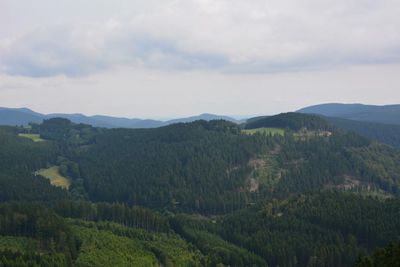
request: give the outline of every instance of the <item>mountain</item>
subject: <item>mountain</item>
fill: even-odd
[[[326,116],[331,117],[336,117],[353,120],[360,121],[365,121],[400,125],[400,105],[390,105],[378,106],[374,105],[352,104],[347,104],[331,103],[329,104],[324,104],[312,106],[300,109],[296,112],[302,113],[313,114],[317,114]]]
[[[31,122],[39,123],[43,121],[44,116],[41,114],[37,113],[25,108],[4,108],[0,107],[0,125],[8,125],[12,126],[19,125],[26,125]]]
[[[198,120],[204,120],[208,121],[213,120],[224,120],[239,123],[242,121],[227,116],[223,116],[205,113],[198,116],[194,116],[185,118],[181,118],[163,121],[159,120],[143,119],[132,118],[134,119],[116,117],[100,115],[88,116],[79,113],[73,114],[54,113],[52,114],[40,114],[26,108],[0,108],[0,125],[7,125],[11,126],[22,125],[27,125],[31,122],[40,123],[45,119],[47,119],[59,117],[68,119],[75,123],[81,123],[91,125],[95,127],[112,128],[154,128],[168,125],[176,123],[186,123]]]

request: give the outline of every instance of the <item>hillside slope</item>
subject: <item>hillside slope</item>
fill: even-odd
[[[362,121],[358,121],[339,118],[329,117],[323,117],[328,121],[337,127],[344,130],[354,132],[362,136],[378,142],[386,144],[395,147],[400,148],[400,125],[388,124],[379,123]]]

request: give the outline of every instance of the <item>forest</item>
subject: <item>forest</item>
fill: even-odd
[[[0,266],[112,266],[382,266],[399,258],[400,223],[400,149],[373,141],[350,131],[341,130],[319,116],[291,113],[252,119],[248,124],[240,125],[221,120],[180,123],[153,129],[105,129],[83,124],[75,124],[66,119],[55,118],[27,127],[0,127]],[[72,183],[68,190],[55,186],[37,171],[55,166]],[[284,129],[283,136],[264,133],[244,134],[242,129],[269,127]],[[45,141],[35,142],[18,134],[35,134]]]

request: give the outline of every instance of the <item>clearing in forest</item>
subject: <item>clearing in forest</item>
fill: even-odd
[[[41,169],[34,174],[36,174],[44,177],[50,180],[50,183],[55,186],[61,187],[68,190],[71,183],[69,179],[63,176],[59,173],[59,167],[57,166],[52,166],[52,167],[45,169]]]
[[[40,135],[38,134],[29,134],[22,133],[18,134],[18,136],[30,139],[35,142],[40,142],[45,141],[44,139],[40,138]]]
[[[279,135],[283,136],[285,132],[285,130],[281,128],[276,128],[265,127],[261,128],[251,129],[246,129],[242,130],[243,133],[252,135],[257,133],[269,135]]]
[[[275,152],[271,150],[271,153],[266,154],[262,155],[258,158],[250,160],[248,165],[253,169],[248,178],[248,189],[250,192],[254,192],[258,191],[260,184],[272,190],[277,183],[278,183],[281,178],[283,170],[279,166],[278,161],[277,163]]]

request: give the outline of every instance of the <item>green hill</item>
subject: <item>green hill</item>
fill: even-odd
[[[273,116],[254,118],[247,121],[244,125],[244,129],[252,129],[265,127],[274,128],[287,128],[294,131],[297,131],[303,128],[310,130],[332,130],[333,126],[325,120],[319,117],[320,116],[302,114],[298,113],[284,113]]]

